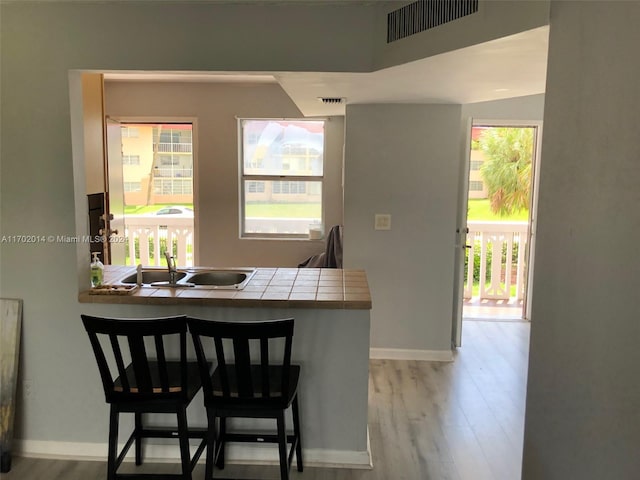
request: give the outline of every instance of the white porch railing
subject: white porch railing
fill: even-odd
[[[183,153],[192,153],[192,143],[157,143],[157,151],[164,153],[170,152]]]
[[[176,244],[178,266],[193,267],[193,218],[187,217],[175,217],[159,215],[130,215],[125,217],[125,233],[127,240],[127,264],[133,266],[140,263],[146,266],[159,266],[164,264],[164,251],[165,245]],[[309,225],[313,224],[315,219],[309,218],[247,218],[247,231],[253,233],[284,233],[307,234],[309,230]]]
[[[177,250],[177,261],[179,266],[193,266],[193,249],[194,235],[193,218],[150,215],[131,215],[125,217],[125,233],[127,240],[127,256],[126,263],[133,266],[139,263],[145,266],[158,266],[163,265],[164,257],[161,247],[175,243]],[[286,218],[247,218],[247,232],[254,233],[307,234],[310,226],[315,223],[317,219],[307,218],[290,219]]]
[[[469,245],[464,290],[464,299],[472,298],[474,281],[478,283],[477,296],[481,299],[511,299],[512,286],[515,285],[515,299],[522,300],[524,296],[526,275],[526,256],[528,233],[528,222],[489,222],[469,221],[467,225],[469,229],[467,244]],[[177,244],[177,261],[180,266],[193,266],[193,218],[169,217],[151,215],[125,216],[125,232],[128,242],[128,256],[127,263],[131,265],[160,266],[164,257],[161,253],[161,244],[168,245]],[[306,233],[311,219],[298,219],[290,225],[278,225],[277,232],[288,231],[298,233]],[[253,232],[270,232],[281,219],[251,219]],[[138,255],[135,254],[138,245]]]
[[[144,216],[132,216],[125,216],[125,232],[128,242],[128,254],[127,263],[132,266],[140,263],[145,266],[160,266],[164,257],[161,251],[161,244],[168,245],[177,244],[177,264],[181,266],[193,266],[193,243],[194,239],[193,230],[193,218],[187,217],[169,217],[152,215]],[[136,244],[138,248],[139,255],[136,255]],[[153,256],[151,252],[150,244],[153,248]]]
[[[464,298],[468,299],[473,297],[473,282],[478,282],[478,295],[480,299],[511,299],[511,287],[515,284],[515,293],[514,297],[518,300],[523,300],[525,290],[526,256],[528,233],[528,222],[491,222],[469,221],[467,225],[470,230],[467,237],[468,257],[464,294]]]

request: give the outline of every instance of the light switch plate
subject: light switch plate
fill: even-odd
[[[377,230],[391,230],[391,214],[375,214],[375,218],[374,229]]]

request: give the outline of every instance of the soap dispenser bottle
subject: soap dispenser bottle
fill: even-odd
[[[93,288],[98,287],[102,285],[103,279],[103,273],[104,267],[102,263],[98,258],[99,252],[92,252],[93,258],[90,266],[91,276],[91,284]]]

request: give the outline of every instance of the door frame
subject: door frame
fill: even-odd
[[[193,179],[192,192],[194,210],[193,227],[193,236],[194,240],[193,251],[193,265],[199,265],[199,223],[198,219],[199,215],[199,188],[197,180],[198,178],[198,121],[197,117],[183,116],[152,115],[148,116],[120,115],[110,115],[107,117],[122,124],[169,124],[173,123],[180,124],[191,124],[192,128],[192,145]],[[106,184],[111,180],[108,173],[105,177]]]
[[[105,153],[104,157],[105,187],[104,197],[105,205],[103,217],[104,224],[103,237],[105,264],[114,265],[125,265],[125,243],[120,241],[115,242],[111,241],[112,234],[120,238],[125,237],[124,208],[124,193],[122,161],[122,154],[121,123],[117,120],[105,115],[104,122],[104,133]]]
[[[462,345],[462,330],[464,283],[464,262],[466,250],[467,226],[468,191],[470,168],[471,140],[471,134],[473,123],[473,118],[469,116],[463,126],[465,132],[461,136],[464,143],[461,147],[463,158],[460,171],[460,177],[459,181],[460,189],[459,197],[460,201],[460,206],[457,213],[457,217],[455,237],[453,301],[452,342],[452,348],[459,347]]]
[[[454,296],[452,335],[452,346],[461,347],[463,309],[464,273],[464,251],[466,247],[468,196],[469,186],[471,129],[476,126],[527,128],[534,128],[534,149],[532,163],[532,172],[530,201],[528,225],[527,260],[527,287],[525,293],[523,312],[523,320],[531,321],[531,304],[535,257],[535,241],[536,237],[540,163],[541,159],[541,147],[543,123],[541,120],[513,120],[478,118],[469,117],[465,127],[466,129],[463,136],[466,142],[461,173],[460,209],[458,213],[458,220],[456,236],[456,259],[453,290]]]
[[[526,255],[528,263],[527,274],[527,288],[525,292],[523,320],[531,321],[531,303],[535,261],[535,246],[536,240],[538,205],[539,192],[541,152],[543,131],[543,121],[534,122],[536,127],[535,134],[536,135],[534,144],[535,146],[534,157],[532,163],[532,178],[529,214],[528,243],[527,241],[528,250]]]

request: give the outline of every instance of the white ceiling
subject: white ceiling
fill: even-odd
[[[376,103],[443,103],[466,104],[543,93],[545,88],[548,40],[548,27],[545,26],[511,36],[389,68],[367,73],[287,72],[110,72],[105,74],[105,79],[114,81],[125,80],[206,82],[279,83],[305,116],[344,115],[345,104],[325,105],[318,97],[341,97],[349,104]]]

